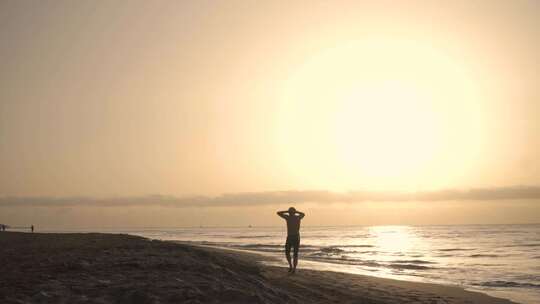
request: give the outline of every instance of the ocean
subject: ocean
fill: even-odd
[[[473,225],[451,226],[358,226],[336,227],[302,227],[299,269],[305,268],[353,273],[404,280],[437,283],[459,286],[469,290],[477,291],[527,304],[540,304],[540,224],[533,225]],[[237,227],[161,228],[114,231],[123,232],[155,239],[184,241],[258,252],[284,258],[278,265],[287,266],[283,252],[286,231],[284,227]]]

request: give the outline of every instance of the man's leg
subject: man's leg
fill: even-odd
[[[290,253],[291,249],[291,243],[288,237],[285,246],[285,253],[287,261],[289,265],[289,272],[292,271],[292,266]]]
[[[300,241],[300,237],[298,236],[294,243],[293,248],[293,255],[294,261],[293,272],[295,272],[298,262],[298,257]]]

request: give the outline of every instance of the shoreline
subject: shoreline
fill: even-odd
[[[378,279],[387,280],[390,282],[402,282],[407,285],[410,284],[424,284],[450,288],[456,288],[468,293],[478,293],[496,299],[506,301],[506,303],[513,303],[517,304],[521,303],[510,299],[493,295],[481,290],[468,289],[461,286],[442,283],[417,280],[411,280],[373,275],[368,274],[345,271],[325,269],[321,269],[318,267],[313,267],[313,265],[321,264],[321,262],[300,258],[298,269],[302,271],[312,271],[326,273],[334,273]],[[251,250],[247,250],[220,246],[200,244],[196,242],[184,241],[170,241],[170,242],[209,249],[224,252],[232,252],[235,254],[243,255],[260,263],[268,263],[262,265],[265,267],[274,267],[287,269],[285,258],[278,257],[274,254],[270,253]],[[285,266],[275,266],[279,263],[283,264]],[[492,304],[496,302],[488,302]],[[306,262],[309,266],[306,267]]]
[[[516,294],[517,291],[483,289],[476,286],[468,286],[461,284],[452,284],[452,282],[440,280],[431,280],[421,276],[380,274],[375,272],[351,267],[347,264],[343,264],[330,261],[319,261],[308,257],[304,257],[300,253],[299,267],[305,270],[307,269],[316,271],[341,273],[387,279],[405,282],[418,283],[425,283],[459,288],[466,291],[480,293],[496,298],[508,300],[514,303],[538,303],[537,299],[528,295]],[[258,257],[257,259],[266,266],[274,266],[287,268],[287,263],[285,259],[283,251],[279,253],[240,248],[217,244],[206,244],[206,242],[169,240],[176,243],[206,248],[212,248],[220,250],[251,254]]]
[[[515,302],[452,286],[396,280],[370,276],[299,268],[295,275],[288,274],[285,267],[269,266],[261,262],[266,259],[262,254],[170,241],[160,241],[124,234],[78,233],[38,233],[2,232],[0,236],[0,303],[143,303],[358,303],[396,303],[495,304],[510,304]]]

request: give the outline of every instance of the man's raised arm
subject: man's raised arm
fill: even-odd
[[[289,212],[287,211],[279,211],[278,210],[277,215],[285,219],[287,218],[287,215],[284,215]]]
[[[295,212],[299,215],[300,219],[302,219],[305,215],[305,213],[298,211]]]

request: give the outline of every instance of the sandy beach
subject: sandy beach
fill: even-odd
[[[396,303],[501,304],[513,302],[449,286],[402,281],[350,274],[299,269],[295,275],[288,274],[286,268],[265,266],[258,262],[264,257],[253,254],[160,241],[153,241],[141,237],[119,234],[53,234],[5,232],[0,234],[0,303],[224,303]]]

